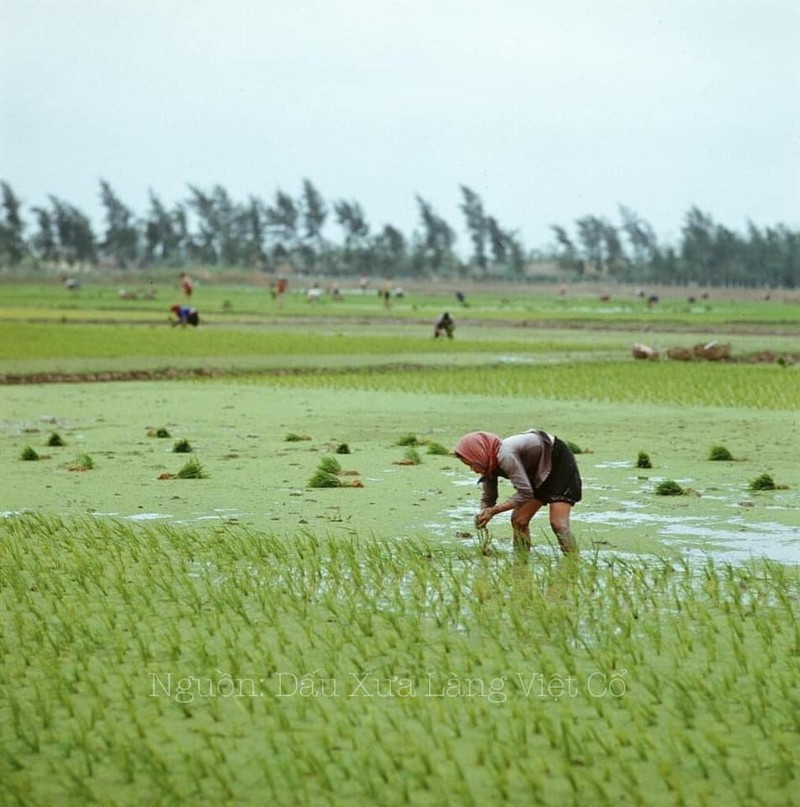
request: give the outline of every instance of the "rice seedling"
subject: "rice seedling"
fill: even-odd
[[[400,436],[396,441],[396,445],[401,446],[416,446],[420,444],[418,437],[412,433],[407,433]]]
[[[334,456],[326,455],[320,459],[318,467],[324,472],[337,475],[342,473],[343,469],[339,461]]]
[[[491,532],[485,527],[477,529],[478,541],[478,547],[481,555],[486,556],[492,556],[497,554],[497,550],[493,547]]]
[[[708,459],[712,461],[732,461],[734,458],[730,451],[725,447],[721,445],[713,445],[709,450]]]
[[[191,445],[187,439],[183,438],[175,442],[172,449],[173,453],[191,453],[193,449]]]
[[[769,473],[765,472],[749,481],[748,488],[753,491],[775,490],[777,487],[772,477]]]
[[[343,480],[341,476],[357,476],[357,472],[351,471],[344,471],[336,456],[327,455],[321,458],[317,468],[310,478],[307,483],[307,487],[311,488],[364,487],[360,479]]]
[[[427,445],[426,453],[431,455],[442,456],[450,456],[452,451],[441,443],[434,441],[430,441]]]
[[[569,440],[565,440],[566,443],[572,452],[574,454],[579,455],[585,453],[585,450],[578,444]]]
[[[341,455],[346,455],[351,453],[348,443],[342,443],[337,445],[335,449],[335,453]]]
[[[643,451],[639,451],[637,457],[636,463],[636,467],[642,469],[648,469],[652,468],[652,463],[650,458],[648,454]]]
[[[66,445],[66,443],[58,432],[52,432],[47,441],[47,447],[61,447]]]
[[[88,453],[81,453],[76,456],[74,461],[68,466],[68,470],[72,471],[81,472],[91,470],[95,467],[93,458]]]
[[[656,485],[655,490],[655,495],[666,496],[680,496],[686,493],[685,489],[673,480],[663,480]]]
[[[30,445],[25,445],[20,454],[20,459],[24,461],[38,461],[40,457],[37,451]]]
[[[399,464],[406,465],[419,465],[422,461],[422,459],[419,450],[413,445],[407,445],[403,455],[403,459],[397,463]]]
[[[167,428],[162,426],[163,427],[152,428],[148,428],[147,432],[147,436],[162,439],[167,439],[171,438],[171,434]]]
[[[291,432],[286,434],[284,438],[284,442],[296,442],[311,441],[312,437],[308,434]]]
[[[205,479],[209,476],[197,457],[193,456],[187,461],[177,473],[178,478],[185,479]]]

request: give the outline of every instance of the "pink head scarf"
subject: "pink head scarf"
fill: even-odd
[[[493,472],[497,466],[497,454],[502,442],[500,437],[492,433],[479,431],[467,434],[459,440],[454,450],[455,455],[465,460],[470,464],[477,464],[484,467],[487,473]]]

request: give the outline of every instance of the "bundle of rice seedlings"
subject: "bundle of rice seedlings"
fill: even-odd
[[[149,428],[147,431],[147,435],[150,437],[165,438],[170,438],[171,436],[167,428],[165,427],[160,427],[156,428]]]
[[[357,475],[357,471],[344,471],[336,457],[328,455],[322,458],[315,472],[308,482],[308,487],[315,488],[350,487],[363,487],[363,483],[357,479],[345,482],[340,477],[340,475]]]
[[[418,450],[414,446],[408,445],[404,453],[404,459],[407,463],[416,465],[422,462],[421,456]]]
[[[343,455],[351,453],[349,447],[347,443],[341,443],[336,447],[335,452],[337,454]]]
[[[180,439],[174,444],[172,449],[173,453],[192,453],[192,448],[188,440],[184,439]]]
[[[57,432],[53,432],[48,439],[47,444],[50,447],[62,447],[66,444],[62,437]]]
[[[429,442],[427,449],[427,453],[431,455],[448,456],[451,454],[450,449],[440,443],[436,442]]]
[[[311,436],[306,434],[288,433],[284,438],[286,442],[293,442],[308,441],[313,440]]]
[[[749,482],[749,489],[754,491],[765,490],[775,490],[777,486],[769,473],[763,473]]]
[[[478,547],[481,554],[488,557],[498,554],[497,551],[492,544],[492,537],[487,527],[477,528],[478,542]]]
[[[678,483],[673,480],[665,480],[657,484],[655,491],[656,495],[668,496],[675,496],[684,495],[685,491]]]
[[[178,472],[177,476],[182,479],[203,479],[208,478],[208,475],[204,468],[196,457],[191,457]]]
[[[648,469],[652,468],[652,464],[649,455],[643,451],[639,451],[637,456],[636,467],[639,468]]]
[[[336,475],[342,473],[342,467],[338,460],[333,456],[327,455],[322,457],[319,464],[319,468],[325,472]]]
[[[572,453],[577,455],[584,453],[584,449],[580,446],[574,442],[567,440],[566,443],[572,452]]]
[[[73,463],[67,467],[69,471],[86,471],[94,468],[94,462],[90,455],[84,453],[78,455]]]
[[[730,461],[734,459],[732,454],[725,446],[718,445],[710,447],[708,459],[714,461]]]
[[[395,462],[394,464],[401,465],[419,465],[422,461],[419,452],[414,445],[408,445],[404,453],[404,458]]]
[[[331,488],[343,486],[343,482],[336,474],[319,467],[318,467],[307,483],[309,488]]]
[[[38,454],[32,446],[26,445],[22,450],[20,455],[20,459],[24,461],[38,461],[40,458]]]
[[[396,444],[399,446],[415,446],[419,444],[419,441],[415,434],[408,433],[398,438]]]

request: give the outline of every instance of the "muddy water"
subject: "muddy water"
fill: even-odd
[[[471,532],[480,495],[475,476],[453,458],[422,454],[420,466],[397,465],[405,453],[396,440],[407,433],[452,446],[464,432],[481,429],[507,434],[540,425],[590,451],[577,457],[585,483],[584,499],[573,512],[574,529],[582,546],[617,552],[714,553],[726,558],[762,556],[789,562],[800,561],[800,469],[788,447],[800,445],[800,419],[794,413],[525,400],[344,391],[287,390],[216,380],[203,382],[137,382],[97,385],[66,384],[0,388],[0,512],[38,511],[48,513],[201,525],[218,530],[230,523],[280,535],[309,529],[322,534],[434,537],[443,540],[466,540],[458,536]],[[308,489],[307,482],[323,456],[345,442],[352,452],[337,459],[364,482],[364,488]],[[171,451],[175,440],[187,438],[210,478],[201,480],[158,479],[181,469],[188,456]],[[544,511],[531,524],[536,548],[547,552],[553,543]],[[674,479],[695,493],[681,497],[657,497],[653,490],[659,479]],[[748,492],[747,482],[764,471],[788,489],[761,493]],[[491,522],[496,545],[510,545],[510,529],[505,513]],[[741,462],[709,462],[706,458],[710,444],[726,445]],[[93,457],[95,469],[81,473],[67,470],[80,452]],[[654,467],[646,472],[632,467],[639,450],[648,452]],[[19,458],[24,445],[33,446],[43,459],[27,463]],[[68,445],[48,449],[47,437],[57,430]],[[164,426],[171,432],[168,440],[149,436],[147,430]],[[311,441],[286,442],[291,432],[311,435]]]

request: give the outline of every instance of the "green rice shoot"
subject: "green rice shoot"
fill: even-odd
[[[407,433],[402,435],[397,439],[396,444],[399,446],[417,446],[420,442],[418,438],[415,434],[411,433]]]
[[[721,445],[714,445],[709,450],[708,459],[712,461],[732,461],[734,458],[730,451],[725,447]]]
[[[417,465],[421,464],[422,460],[420,453],[416,447],[412,445],[408,445],[403,453],[404,464]]]
[[[313,474],[307,483],[309,488],[333,488],[342,487],[344,484],[338,475],[322,468],[318,467]]]
[[[327,473],[335,475],[341,474],[343,470],[341,464],[335,456],[327,455],[321,458],[319,464],[320,469]]]
[[[178,472],[177,476],[182,479],[205,479],[209,476],[197,457],[192,456]]]
[[[663,480],[656,485],[655,490],[656,495],[665,496],[678,496],[685,495],[686,492],[684,488],[674,480]]]
[[[769,473],[765,472],[752,479],[749,483],[749,490],[756,491],[774,490],[778,487]]]

